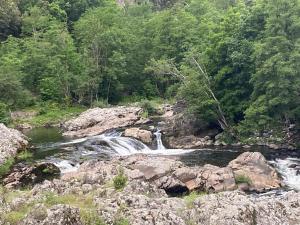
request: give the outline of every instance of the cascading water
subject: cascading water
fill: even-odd
[[[46,157],[46,160],[51,161],[61,169],[62,173],[70,172],[75,171],[78,167],[80,162],[89,159],[99,158],[103,159],[107,159],[115,155],[125,156],[135,154],[141,153],[145,154],[168,155],[174,155],[185,154],[195,150],[167,149],[163,146],[160,130],[156,130],[158,131],[154,133],[156,137],[157,146],[156,150],[151,149],[143,143],[133,138],[126,137],[122,137],[122,133],[115,131],[96,136],[77,139],[69,141],[63,142],[53,143],[45,145],[37,146],[38,151],[53,151],[60,149],[59,153]]]
[[[300,159],[298,158],[288,158],[290,157],[283,159],[276,159],[269,162],[272,164],[277,168],[277,170],[281,175],[283,179],[283,182],[288,186],[299,191],[300,191]]]
[[[162,140],[161,135],[162,137],[161,132],[158,128],[157,131],[153,134],[156,136],[157,146],[157,150],[164,150],[166,149],[162,142]]]

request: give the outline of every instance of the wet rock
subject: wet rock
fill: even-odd
[[[124,136],[128,137],[132,137],[141,140],[143,142],[148,144],[152,142],[152,138],[153,136],[151,131],[144,130],[139,128],[128,128],[130,129],[126,129],[124,133]]]
[[[213,142],[208,135],[202,138],[201,137],[197,137],[193,135],[188,135],[190,136],[176,137],[171,137],[167,139],[168,145],[172,148],[187,149],[209,146],[213,144]]]
[[[79,137],[91,136],[100,134],[106,131],[118,128],[140,124],[146,123],[149,121],[141,119],[140,115],[142,111],[142,108],[136,107],[126,107],[120,106],[122,107],[102,108],[98,108],[90,109],[84,112],[78,117],[69,121],[65,122],[63,126],[65,130],[63,134],[64,136]]]
[[[17,129],[22,131],[27,130],[31,130],[33,128],[30,124],[26,123],[22,123],[24,124],[18,124],[16,127]]]
[[[25,165],[20,163],[15,166],[14,167],[9,175],[3,180],[3,184],[8,188],[12,188],[23,187],[29,185],[33,185],[37,183],[39,183],[45,180],[46,179],[52,178],[56,176],[59,176],[60,172],[59,168],[53,164],[51,163],[41,163],[34,165]]]
[[[275,169],[270,166],[262,154],[258,152],[245,152],[229,163],[228,167],[232,169],[235,177],[243,176],[250,179],[250,189],[257,191],[262,191],[281,187],[281,182]]]
[[[27,141],[25,136],[20,132],[14,129],[8,128],[4,125],[5,124],[0,123],[0,167],[8,158],[13,157],[17,154],[17,151],[24,148],[28,145],[28,141]]]

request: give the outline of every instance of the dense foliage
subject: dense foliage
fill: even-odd
[[[133,2],[106,0],[7,0],[0,3],[0,88],[1,116],[6,118],[5,109],[9,110],[30,106],[42,101],[50,101],[68,105],[75,104],[92,105],[98,102],[115,104],[121,101],[135,101],[154,98],[173,98],[184,99],[188,106],[188,112],[204,124],[218,126],[234,135],[249,135],[278,127],[300,122],[300,0],[237,0],[233,1],[223,0],[147,1]]]

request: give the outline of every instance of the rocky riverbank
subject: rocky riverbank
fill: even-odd
[[[222,168],[210,165],[206,165],[202,167],[187,167],[173,157],[168,157],[137,155],[126,157],[117,157],[110,161],[101,161],[93,160],[83,163],[77,171],[65,174],[59,179],[47,180],[40,184],[35,184],[31,190],[21,191],[3,189],[0,198],[0,224],[10,224],[16,214],[18,215],[17,224],[57,224],[61,225],[74,224],[123,224],[138,225],[147,224],[151,225],[158,224],[184,225],[195,224],[221,225],[234,224],[248,225],[257,224],[265,225],[284,224],[300,224],[300,194],[293,191],[287,192],[279,196],[274,195],[258,196],[245,194],[237,189],[262,191],[280,187],[281,182],[274,169],[268,165],[260,154],[247,152],[241,155],[226,167]]]
[[[15,157],[18,151],[24,148],[28,145],[28,142],[25,136],[20,132],[14,129],[8,128],[3,124],[0,123],[0,166],[5,163],[8,159]]]

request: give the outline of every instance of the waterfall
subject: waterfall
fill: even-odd
[[[162,137],[161,132],[158,128],[157,131],[153,134],[156,136],[157,146],[157,150],[164,150],[166,149],[162,142],[162,140],[161,135]]]
[[[300,159],[298,158],[287,158],[285,159],[277,159],[273,161],[269,162],[272,164],[276,167],[278,171],[281,175],[285,184],[290,187],[300,191]]]
[[[44,158],[48,161],[52,162],[60,168],[62,173],[72,172],[77,170],[80,162],[90,159],[100,158],[103,159],[108,159],[112,156],[118,155],[123,156],[131,155],[141,153],[145,154],[162,155],[176,155],[185,154],[196,150],[170,149],[166,149],[163,144],[160,130],[157,130],[154,134],[156,137],[157,145],[157,149],[151,149],[146,145],[140,141],[133,138],[127,137],[122,137],[122,133],[114,131],[100,135],[72,140],[70,141],[56,143],[52,143],[46,146],[37,147],[43,151],[52,151],[55,153],[49,157]],[[59,149],[58,153],[54,152]]]

